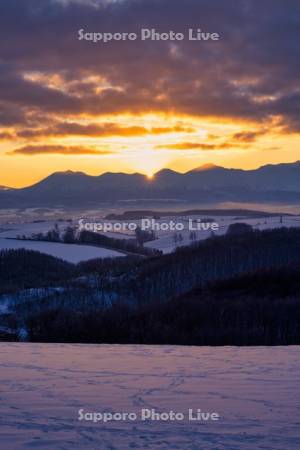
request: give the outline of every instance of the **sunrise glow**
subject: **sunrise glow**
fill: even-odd
[[[16,43],[11,32],[5,35],[6,47],[11,63],[3,70],[0,125],[0,144],[1,184],[14,187],[22,187],[38,181],[55,171],[74,170],[96,175],[106,172],[139,172],[150,176],[165,167],[183,172],[207,163],[236,168],[250,169],[269,163],[292,162],[300,158],[299,122],[292,102],[299,89],[299,78],[293,80],[293,58],[287,67],[283,61],[277,66],[263,43],[255,42],[256,36],[250,31],[240,29],[240,22],[230,24],[233,32],[223,36],[223,20],[219,25],[220,39],[209,43],[183,41],[157,42],[137,40],[94,45],[85,40],[79,41],[73,33],[78,13],[96,15],[99,28],[110,12],[110,1],[105,12],[101,8],[102,2],[86,3],[78,1],[76,13],[71,2],[56,2],[57,13],[61,18],[55,29],[44,29],[37,16],[44,13],[42,8],[32,20],[36,28],[34,33],[28,26],[17,30],[25,39]],[[196,30],[199,24],[193,8],[184,12],[183,20]],[[131,2],[117,2],[116,13],[121,24],[123,15],[130,12]],[[208,10],[207,16],[202,18],[210,28],[217,28]],[[165,14],[160,15],[161,28],[172,28]],[[258,65],[256,51],[263,55],[263,64]],[[62,26],[64,19],[75,23],[68,27]],[[281,67],[286,67],[286,77],[291,76],[286,83]],[[36,41],[36,34],[45,35],[45,40]],[[261,22],[270,18],[262,12]],[[285,36],[281,36],[281,46],[285,47]],[[248,64],[240,65],[240,56]],[[237,30],[246,34],[242,40]]]

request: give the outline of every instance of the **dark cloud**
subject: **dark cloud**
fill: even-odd
[[[248,143],[252,143],[254,142],[260,137],[266,134],[267,132],[267,130],[259,130],[255,131],[241,131],[243,132],[236,133],[233,135],[232,136],[233,141]]]
[[[0,133],[0,140],[11,140],[15,138],[15,135],[9,132],[5,131],[1,132]]]
[[[10,103],[1,102],[1,96],[0,99],[0,126],[3,127],[8,127],[16,125],[28,126],[28,120],[27,120],[25,111],[21,109],[16,109],[13,104],[12,106]]]
[[[100,155],[111,154],[112,152],[108,150],[99,150],[92,148],[81,146],[75,146],[53,145],[31,145],[27,146],[24,146],[13,150],[8,154],[12,155],[16,155],[18,154],[31,156],[41,154],[51,154],[72,155]]]
[[[207,151],[214,150],[227,149],[232,147],[235,145],[230,145],[229,143],[211,144],[195,142],[178,142],[180,143],[161,145],[156,146],[157,149],[161,149],[180,150],[200,150]]]
[[[73,122],[66,122],[64,123],[59,123],[51,127],[39,129],[26,129],[18,132],[18,137],[29,139],[40,137],[53,137],[75,135],[79,136],[100,137],[118,136],[123,137],[127,137],[142,136],[152,134],[156,135],[174,132],[189,132],[194,131],[192,128],[179,125],[172,127],[159,127],[147,128],[140,126],[132,126],[128,127],[119,125],[115,123],[92,124],[85,125]]]
[[[158,0],[96,1],[10,0],[1,5],[0,26],[0,37],[2,44],[0,50],[0,98],[4,108],[0,114],[0,121],[23,123],[28,110],[41,115],[41,124],[47,115],[73,116],[85,114],[98,115],[113,113],[139,113],[157,111],[223,119],[252,121],[257,123],[268,122],[275,116],[281,116],[283,129],[299,131],[300,87],[299,75],[300,71],[299,45],[300,29],[300,3],[293,0],[214,0]],[[179,42],[121,41],[108,44],[95,44],[77,39],[77,30],[109,32],[139,32],[140,27],[155,28],[159,31],[187,31],[188,27],[219,32],[221,41],[200,43],[186,40]],[[54,74],[60,75],[61,85],[46,83]],[[24,75],[32,72],[43,74],[44,78],[32,80]]]

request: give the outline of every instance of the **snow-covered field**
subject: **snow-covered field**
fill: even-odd
[[[213,231],[214,235],[225,235],[230,224],[240,222],[250,224],[254,229],[263,230],[284,227],[300,227],[300,216],[282,216],[282,219],[278,216],[254,218],[232,216],[208,216],[219,226],[219,230]],[[176,248],[174,247],[191,245],[190,236],[191,231],[188,226],[188,220],[191,219],[194,221],[201,218],[205,222],[205,217],[201,216],[179,217],[165,217],[157,222],[168,222],[172,220],[185,224],[185,229],[176,233],[182,235],[183,241],[174,243],[174,239],[175,231],[160,231],[156,232],[157,239],[146,243],[145,246],[158,249],[163,251],[163,253],[170,253]],[[197,241],[206,239],[210,237],[212,233],[211,229],[207,230],[195,230]],[[194,223],[193,228],[197,227]]]
[[[58,243],[20,240],[13,239],[24,235],[28,238],[37,233],[46,233],[53,228],[57,224],[61,233],[69,226],[74,225],[67,221],[62,221],[58,222],[51,220],[49,221],[23,222],[6,223],[2,223],[0,230],[0,251],[6,249],[18,249],[22,248],[30,250],[34,250],[60,258],[72,263],[76,263],[96,258],[115,257],[124,256],[124,253],[109,249],[84,245]]]
[[[238,222],[248,223],[255,229],[263,230],[284,227],[300,227],[300,215],[296,216],[285,215],[281,216],[257,217],[229,216],[221,216],[212,214],[206,217],[198,215],[186,216],[164,216],[156,220],[154,225],[161,229],[155,229],[156,240],[145,243],[145,246],[161,250],[165,253],[172,252],[177,246],[191,245],[190,235],[189,220],[194,221],[194,229],[196,226],[196,221],[201,219],[204,223],[209,219],[218,225],[218,230],[212,231],[216,235],[220,235],[225,234],[230,224]],[[120,256],[120,252],[98,248],[78,246],[66,246],[63,244],[50,244],[43,242],[21,242],[5,239],[3,238],[14,238],[25,235],[28,238],[37,233],[46,233],[57,225],[61,235],[68,226],[79,228],[79,223],[78,221],[81,217],[73,215],[72,222],[61,219],[58,222],[54,220],[31,221],[23,222],[3,222],[0,226],[0,248],[25,248],[34,249],[60,257],[72,262],[76,262],[93,258]],[[121,239],[135,238],[135,231],[123,230],[106,232],[106,236]],[[83,223],[102,224],[109,222],[103,219],[104,211],[98,211],[98,215],[93,211],[95,215],[85,219]],[[196,240],[203,240],[211,236],[212,228],[205,230],[195,230]],[[168,224],[172,222],[183,224],[185,228],[181,231],[174,231],[171,227],[167,230],[162,230],[162,224]],[[174,238],[176,234],[181,234],[182,239],[175,242]],[[140,227],[141,220],[130,221]],[[116,223],[123,223],[120,221],[110,221],[113,227]]]
[[[102,450],[125,449],[250,450],[292,450],[300,448],[299,411],[300,347],[256,347],[244,348],[224,347],[132,346],[2,343],[0,347],[0,380],[1,390],[0,417],[0,434],[1,450],[15,450],[33,448],[54,450],[87,449]],[[142,408],[153,409],[157,412],[170,411],[182,412],[186,416],[189,408],[221,414],[218,421],[158,421],[140,421],[139,416]],[[79,408],[91,412],[135,412],[139,418],[134,421],[117,421],[104,424],[77,420]]]
[[[113,250],[103,248],[84,245],[69,244],[48,242],[29,241],[25,241],[13,239],[5,239],[0,237],[0,251],[6,249],[23,249],[39,251],[39,252],[51,255],[55,257],[60,258],[72,263],[76,263],[96,258],[114,257],[119,256],[124,256],[124,254]]]

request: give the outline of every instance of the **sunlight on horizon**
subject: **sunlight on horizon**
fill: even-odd
[[[144,174],[151,180],[156,172],[165,168],[183,172],[211,163],[229,168],[253,169],[265,164],[283,162],[282,154],[284,149],[285,162],[292,162],[299,159],[299,136],[291,134],[287,135],[274,131],[267,132],[257,124],[240,121],[218,120],[211,118],[199,118],[174,114],[153,113],[141,115],[128,114],[99,117],[82,116],[81,118],[68,118],[64,121],[19,134],[12,128],[6,129],[7,137],[0,145],[0,154],[1,172],[0,185],[12,187],[24,187],[39,181],[53,172],[71,170],[84,172],[91,175],[99,175],[105,172],[120,172],[131,173],[138,172]],[[54,76],[50,81],[57,82]],[[9,137],[16,133],[14,138]]]

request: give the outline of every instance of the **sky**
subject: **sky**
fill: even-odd
[[[53,172],[71,170],[96,175],[106,172],[141,172],[151,177],[165,166],[181,172],[210,163],[230,167],[249,169],[270,163],[293,162],[300,159],[300,3],[292,0],[44,0],[1,0],[0,9],[0,185],[18,187],[33,184]],[[78,37],[79,29],[95,33],[137,33],[138,39],[95,43]],[[140,40],[141,28],[155,29],[159,33],[172,31],[185,34],[183,41]],[[215,41],[189,41],[188,28],[219,34],[220,39]]]

